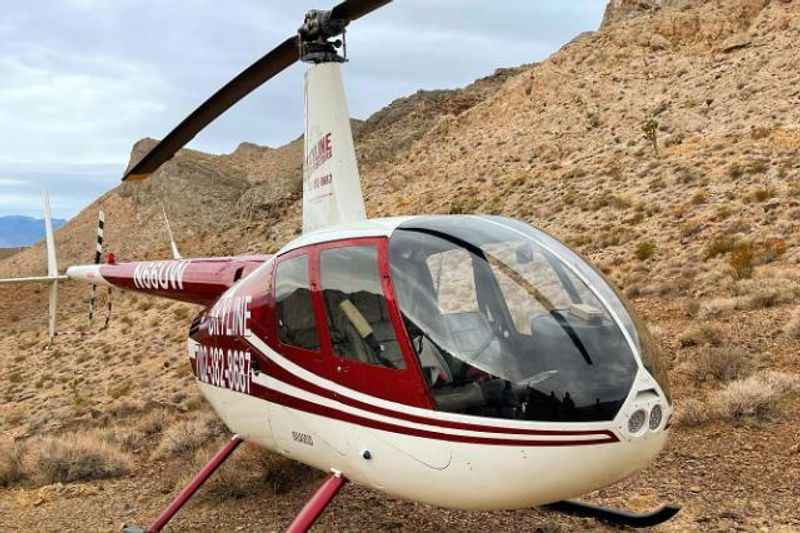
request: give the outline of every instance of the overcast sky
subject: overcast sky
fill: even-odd
[[[4,3],[0,23],[0,216],[11,214],[40,215],[39,191],[43,185],[50,191],[55,217],[71,217],[102,193],[117,185],[134,142],[146,136],[161,138],[213,92],[297,29],[307,8],[329,8],[324,2],[261,0],[30,0]],[[351,115],[363,119],[393,100],[421,89],[451,88],[464,85],[499,68],[543,59],[579,33],[598,28],[606,0],[491,2],[487,0],[399,0],[351,26],[348,36],[350,62],[344,69]],[[276,146],[300,135],[302,127],[302,65],[295,65],[229,111],[194,140],[190,147],[214,153],[231,152],[242,140]]]

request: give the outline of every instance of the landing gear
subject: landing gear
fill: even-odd
[[[136,526],[127,526],[123,529],[123,533],[155,533],[161,531],[162,529],[194,494],[236,449],[244,440],[237,435],[230,440],[192,480],[176,497],[151,526],[146,529]]]
[[[604,521],[610,524],[635,528],[651,527],[662,523],[672,518],[680,511],[680,507],[670,505],[664,506],[657,510],[649,513],[635,513],[598,506],[576,501],[567,500],[544,506],[544,509],[572,516],[592,518]]]
[[[333,472],[320,487],[304,507],[289,527],[286,533],[306,533],[324,511],[347,481],[339,472]]]

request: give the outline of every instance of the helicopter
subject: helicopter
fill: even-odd
[[[272,255],[182,258],[172,240],[173,259],[135,262],[100,261],[99,246],[95,264],[72,266],[59,275],[47,198],[45,204],[48,276],[0,281],[2,283],[41,282],[50,284],[49,334],[54,338],[58,282],[76,280],[201,305],[189,328],[186,351],[198,388],[234,435],[147,529],[128,525],[125,532],[160,531],[222,463],[246,440],[329,474],[287,531],[308,531],[347,482],[354,482],[393,496],[437,506],[469,510],[502,510],[538,507],[634,527],[648,527],[671,519],[680,509],[668,504],[651,513],[632,513],[571,500],[625,478],[649,465],[666,444],[674,411],[660,348],[627,302],[587,260],[550,235],[517,219],[482,215],[428,215],[367,219],[342,76],[342,65],[348,61],[345,34],[351,23],[392,2],[388,0],[346,0],[328,11],[310,10],[298,31],[218,90],[125,173],[123,181],[144,181],[228,108],[299,60],[306,64],[302,234]]]

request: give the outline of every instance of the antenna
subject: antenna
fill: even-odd
[[[101,261],[103,249],[104,231],[105,220],[104,213],[101,209],[98,214],[98,222],[96,238],[96,245],[94,263],[95,265],[99,265]],[[92,290],[90,299],[89,322],[93,322],[96,305],[96,284],[92,282]]]
[[[173,259],[183,259],[177,247],[165,209],[163,202],[161,202],[161,206],[162,214],[164,220],[170,243]]]

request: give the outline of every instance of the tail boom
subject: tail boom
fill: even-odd
[[[269,256],[245,256],[241,257],[229,257],[136,262],[110,264],[73,266],[68,268],[66,274],[71,279],[92,283],[103,284],[127,290],[205,306],[212,304],[237,281],[269,260]]]

